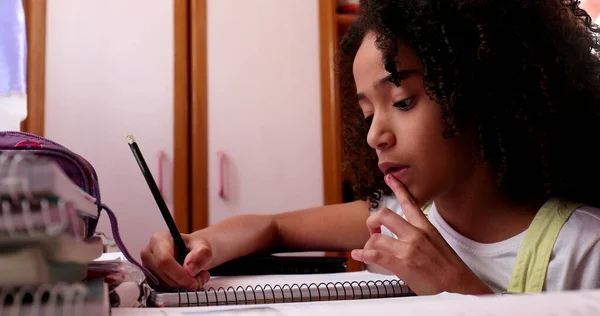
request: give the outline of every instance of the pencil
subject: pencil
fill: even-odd
[[[174,242],[176,256],[176,260],[179,264],[183,265],[185,258],[188,253],[187,248],[166,204],[150,171],[136,142],[133,135],[128,135],[126,138],[134,156],[150,189],[164,220],[166,223]]]

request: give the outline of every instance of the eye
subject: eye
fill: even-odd
[[[393,106],[403,111],[406,111],[413,107],[413,102],[414,98],[411,97],[394,103]]]
[[[373,119],[373,115],[368,115],[370,116],[365,117],[365,121],[368,125],[369,127],[372,123]]]

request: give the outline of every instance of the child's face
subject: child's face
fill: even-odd
[[[418,202],[423,203],[447,193],[469,177],[473,170],[473,151],[475,147],[469,137],[462,136],[444,140],[442,133],[445,126],[440,105],[431,100],[424,91],[422,79],[423,69],[422,63],[410,47],[401,46],[398,57],[399,71],[408,73],[399,87],[386,79],[389,75],[383,65],[381,52],[375,47],[375,34],[369,34],[365,38],[355,57],[353,69],[359,104],[366,119],[372,120],[366,141],[376,152],[383,172],[392,174],[407,186],[408,190]]]

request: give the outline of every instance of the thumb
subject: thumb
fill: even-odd
[[[197,276],[201,271],[205,269],[207,265],[210,261],[212,256],[212,252],[209,246],[205,242],[201,241],[195,243],[193,242],[189,244],[191,249],[184,261],[183,267],[187,274],[193,277]]]

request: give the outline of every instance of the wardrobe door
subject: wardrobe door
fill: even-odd
[[[207,0],[207,28],[208,168],[209,224],[213,224],[231,216],[247,213],[273,213],[323,205],[322,148],[320,88],[318,1],[276,0],[244,1],[232,0]]]

